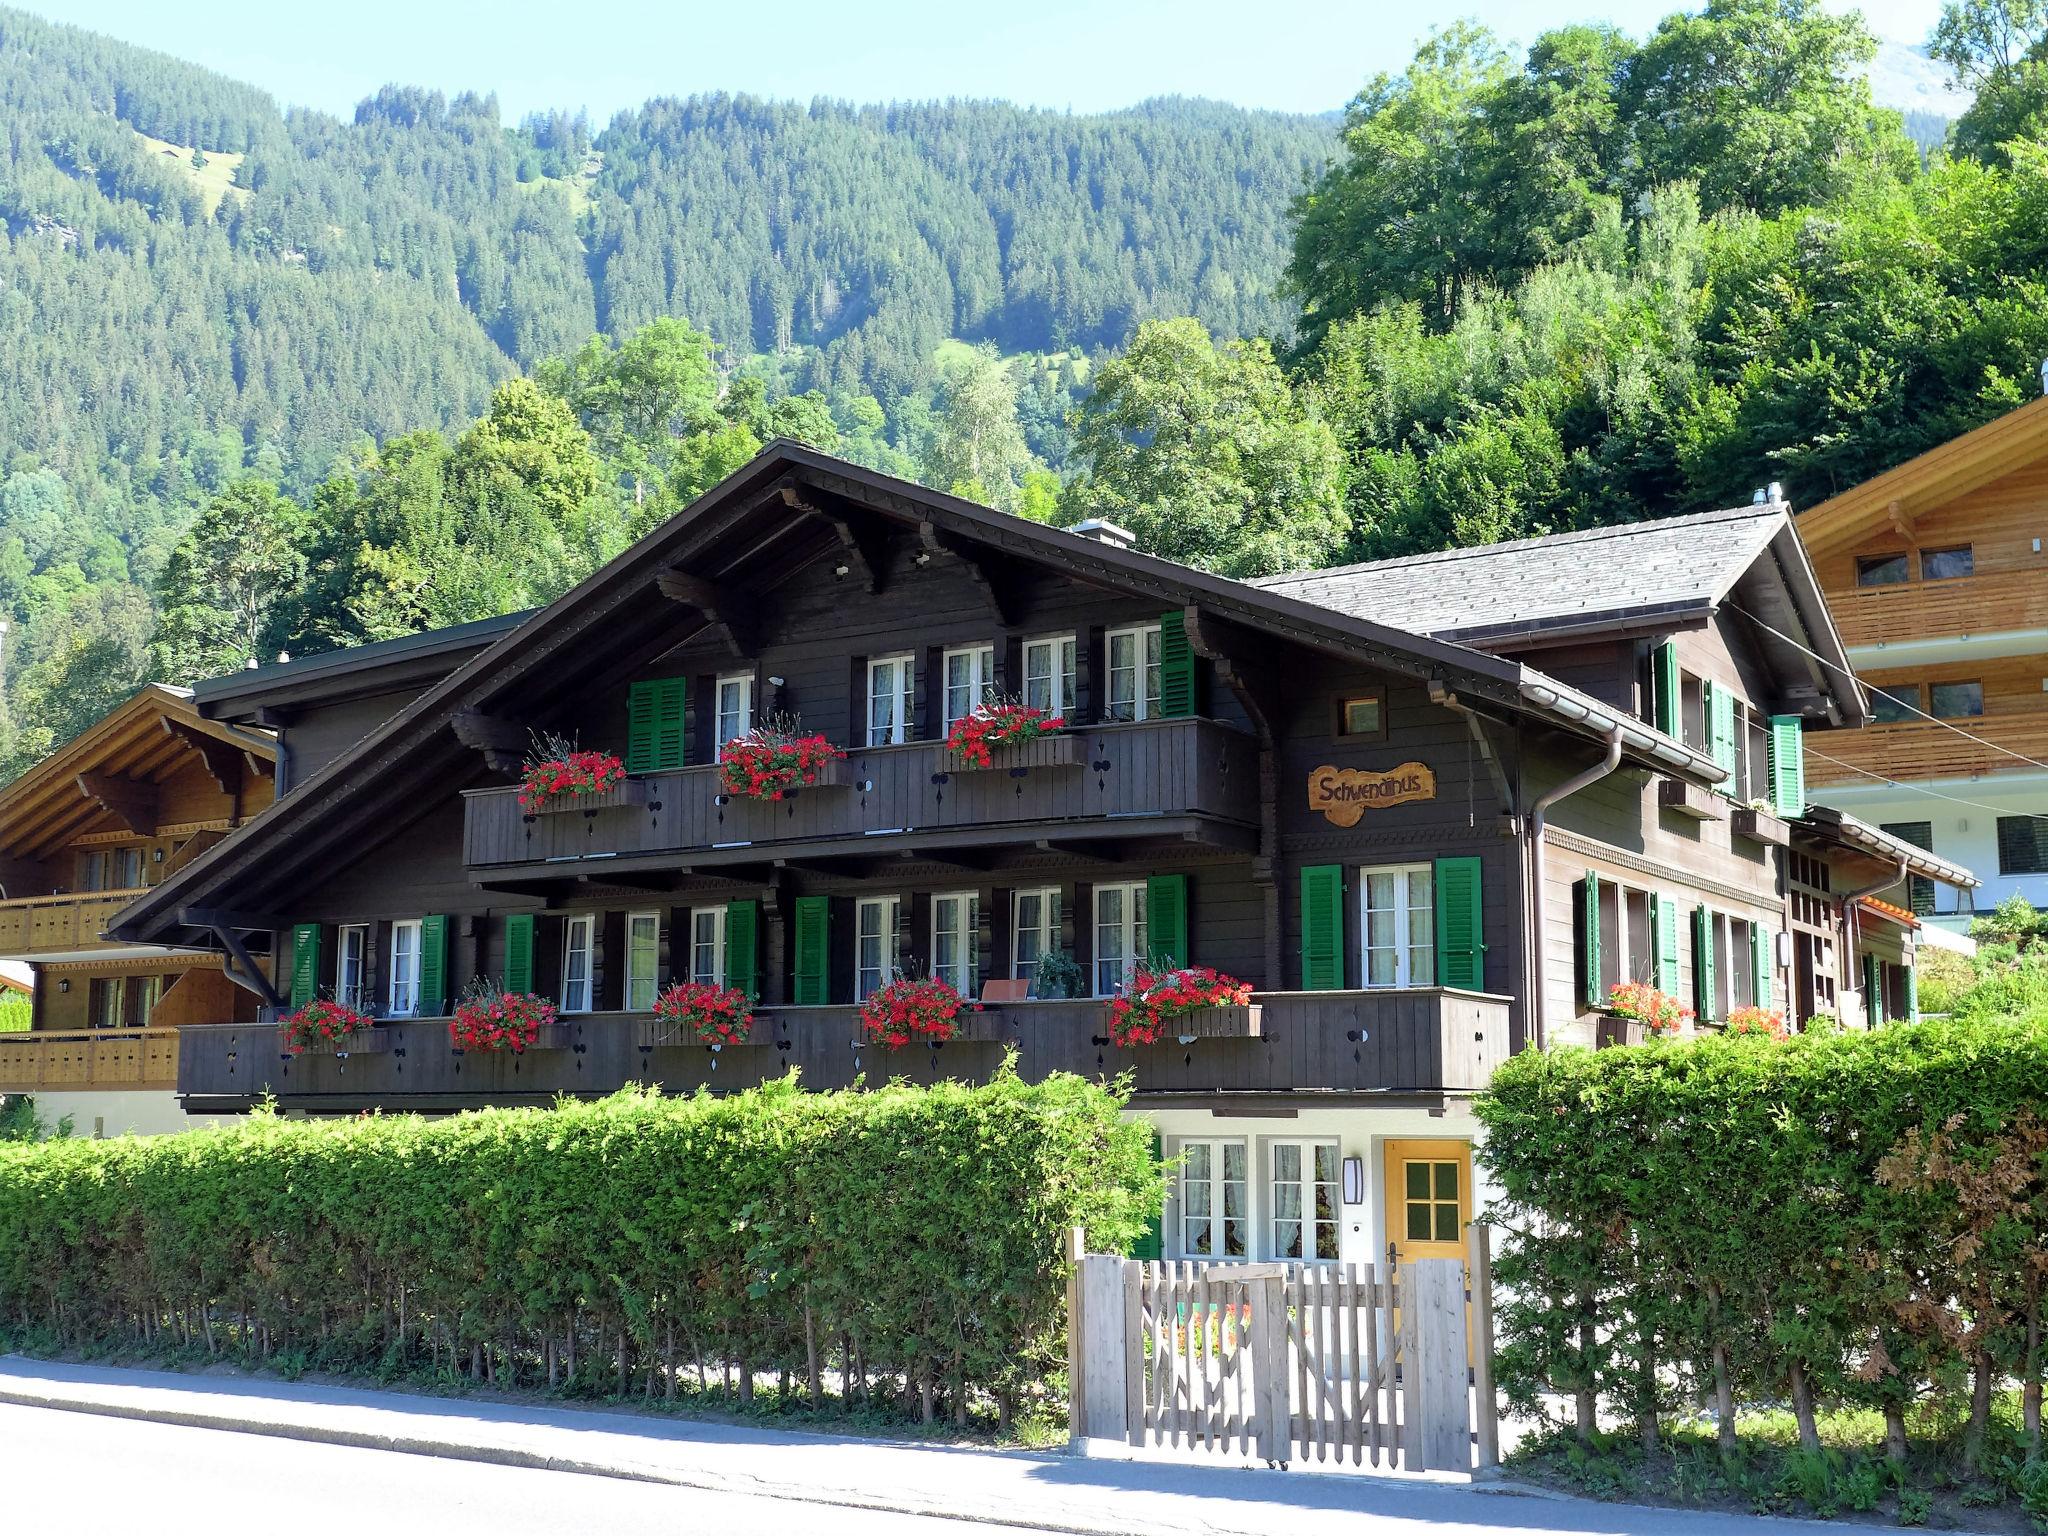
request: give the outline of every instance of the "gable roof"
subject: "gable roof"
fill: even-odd
[[[2025,466],[2048,457],[2048,396],[2036,399],[1808,509],[1798,518],[1801,537],[1815,551],[1832,551],[1857,543],[1894,524],[1894,512],[1905,522]]]
[[[265,708],[322,704],[420,686],[447,675],[464,660],[515,629],[537,610],[525,610],[385,640],[308,654],[195,682],[192,691],[194,706],[209,719],[247,721]]]
[[[160,783],[211,743],[268,764],[275,761],[275,741],[266,733],[244,730],[200,717],[185,689],[150,683],[0,791],[0,851],[24,858],[43,858],[109,816],[103,805],[80,786],[79,775],[94,772],[138,783]]]
[[[1254,585],[1332,609],[1485,650],[1509,650],[1588,634],[1651,633],[1703,620],[1731,602],[1749,619],[1757,646],[1793,673],[1814,672],[1808,651],[1819,658],[1814,687],[1836,721],[1862,724],[1866,710],[1816,577],[1785,504],[1773,502],[1325,569],[1254,578]]]
[[[792,442],[777,442],[593,575],[471,657],[253,821],[120,913],[111,931],[128,940],[218,922],[246,928],[273,924],[215,917],[212,894],[233,885],[239,917],[260,916],[263,900],[288,900],[296,870],[311,868],[381,826],[476,771],[476,754],[455,738],[457,718],[503,711],[525,719],[586,693],[592,677],[620,677],[706,628],[744,615],[715,612],[747,593],[764,594],[828,555],[857,578],[875,581],[878,540],[913,537],[925,553],[961,559],[997,606],[1017,563],[1057,569],[1080,581],[1200,612],[1220,621],[1443,685],[1474,707],[1509,716],[1533,716],[1561,730],[1602,741],[1618,731],[1629,758],[1711,785],[1726,775],[1709,757],[1540,672],[1516,662],[1034,523],[868,470]]]

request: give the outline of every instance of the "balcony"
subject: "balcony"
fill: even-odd
[[[166,1092],[176,1086],[180,1064],[178,1029],[117,1030],[68,1032],[41,1031],[0,1033],[0,1093],[22,1093],[62,1089],[152,1089]]]
[[[2035,760],[2048,762],[2048,711],[2024,715],[1976,717],[1955,722],[1973,736],[1984,738],[1980,743],[1934,722],[1917,721],[1875,725],[1861,730],[1822,733],[1807,739],[1806,778],[1811,786],[1869,784],[1875,779],[1917,780],[1966,778],[1990,774],[2040,771],[1987,743],[1994,743]]]
[[[1831,592],[1828,602],[1845,645],[1852,648],[1907,643],[2048,628],[2048,572],[2039,569],[2001,572]]]
[[[465,792],[465,861],[471,868],[554,874],[605,859],[621,869],[673,866],[683,854],[692,866],[756,862],[766,853],[828,857],[884,848],[893,851],[1035,839],[1055,834],[1063,840],[1146,835],[1186,836],[1250,848],[1258,818],[1257,750],[1251,737],[1230,727],[1200,718],[1093,727],[1037,743],[1029,763],[968,770],[938,741],[853,750],[834,770],[835,780],[776,802],[720,801],[716,766],[693,767],[635,780],[633,802],[529,817],[520,810],[516,786]]]
[[[280,1047],[276,1025],[190,1025],[183,1032],[177,1084],[189,1110],[234,1111],[273,1093],[284,1106],[340,1112],[378,1105],[429,1109],[607,1094],[627,1084],[649,1083],[673,1093],[749,1087],[797,1066],[807,1087],[827,1089],[899,1076],[913,1082],[987,1078],[1012,1047],[1027,1079],[1064,1071],[1094,1077],[1131,1071],[1140,1101],[1314,1091],[1320,1095],[1467,1092],[1482,1087],[1509,1050],[1508,1001],[1502,997],[1444,989],[1261,994],[1260,1033],[1118,1050],[1106,1038],[1107,1004],[1097,999],[991,1005],[976,1019],[975,1038],[890,1052],[862,1042],[853,1006],[762,1009],[760,1043],[713,1053],[700,1045],[643,1045],[649,1015],[602,1013],[571,1018],[568,1047],[518,1056],[454,1052],[443,1019],[382,1024],[377,1049],[345,1056],[288,1056]]]
[[[84,955],[109,947],[100,936],[114,915],[144,893],[141,888],[0,900],[0,958],[52,959],[66,955]]]

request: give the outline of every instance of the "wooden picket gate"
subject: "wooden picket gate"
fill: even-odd
[[[1072,1439],[1254,1457],[1275,1465],[1341,1462],[1390,1470],[1467,1470],[1497,1462],[1497,1424],[1493,1400],[1486,1234],[1475,1227],[1471,1268],[1458,1259],[1424,1260],[1395,1267],[1142,1261],[1080,1253],[1070,1294]]]

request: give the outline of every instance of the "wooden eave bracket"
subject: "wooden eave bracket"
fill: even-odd
[[[714,584],[679,570],[667,569],[656,572],[656,585],[662,596],[674,603],[694,609],[703,615],[707,625],[721,632],[731,650],[740,657],[752,657],[758,654],[758,645],[751,626],[735,609],[749,601],[744,592]]]
[[[154,785],[93,771],[84,771],[76,776],[75,782],[80,794],[114,817],[132,834],[144,836],[152,835],[156,827],[157,790]]]
[[[239,787],[248,762],[255,755],[207,733],[195,730],[165,714],[159,717],[159,724],[165,733],[198,755],[209,777],[222,795],[233,795]]]
[[[1007,628],[1020,624],[1021,606],[1014,568],[1002,557],[968,542],[943,533],[930,520],[919,523],[919,542],[922,549],[930,554],[946,554],[960,561],[970,577],[988,600],[1000,624]]]
[[[1211,663],[1218,678],[1228,686],[1251,721],[1262,745],[1271,746],[1275,738],[1268,680],[1261,672],[1244,664],[1243,657],[1254,642],[1241,628],[1191,604],[1182,609],[1183,630],[1193,654]]]
[[[840,548],[839,559],[850,575],[857,575],[869,595],[879,595],[884,590],[888,565],[888,535],[866,518],[854,518],[819,506],[807,500],[795,485],[785,484],[778,488],[779,497],[790,509],[821,519],[832,532]]]
[[[450,728],[463,745],[479,752],[493,771],[515,773],[522,772],[531,739],[530,730],[514,722],[473,709],[456,711],[450,718]]]

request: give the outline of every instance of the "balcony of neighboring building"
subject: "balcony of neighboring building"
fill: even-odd
[[[1829,593],[1830,608],[1852,662],[1860,669],[2048,653],[2048,563],[2035,556],[2023,564],[1986,568],[1971,545],[1862,555],[1855,558],[1856,585]]]

